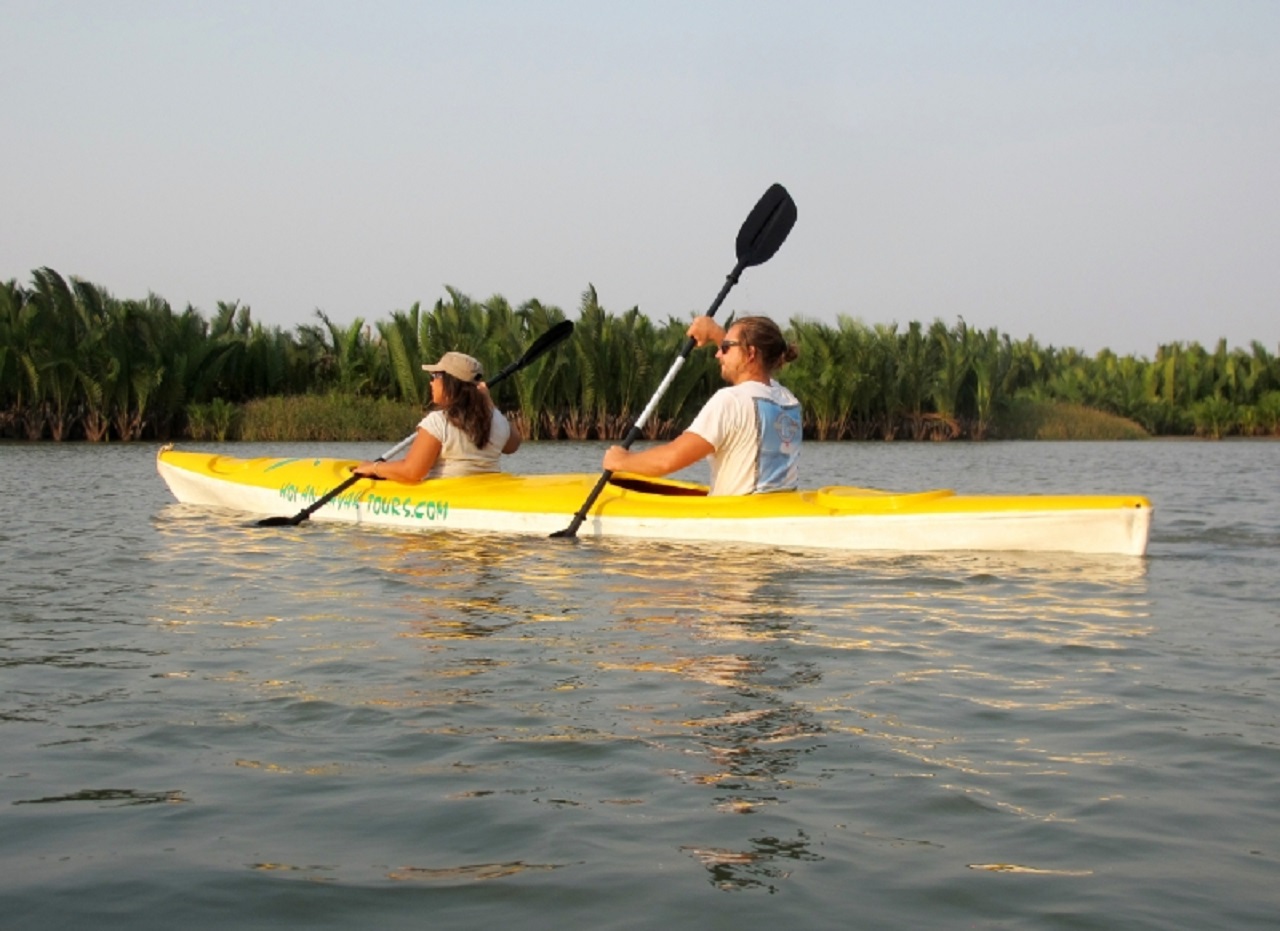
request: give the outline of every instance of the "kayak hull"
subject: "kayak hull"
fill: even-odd
[[[618,474],[605,486],[578,531],[580,537],[623,537],[691,541],[718,541],[775,546],[846,550],[923,552],[956,550],[1066,552],[1142,556],[1146,550],[1153,507],[1146,498],[1134,495],[958,495],[948,489],[903,493],[847,486],[739,497],[708,497],[704,485]],[[312,514],[311,519],[416,531],[470,531],[548,535],[566,527],[600,477],[594,474],[515,475],[497,473],[407,484],[363,478]],[[179,503],[227,508],[258,515],[291,516],[348,479],[354,460],[314,458],[240,458],[165,448],[158,454],[158,471]]]

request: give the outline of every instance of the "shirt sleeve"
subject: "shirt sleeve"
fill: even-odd
[[[444,446],[448,424],[447,419],[442,411],[435,410],[428,413],[417,426],[439,441]]]
[[[725,437],[725,408],[728,398],[722,388],[714,394],[697,414],[687,430],[706,440],[713,448],[718,449],[723,445]]]

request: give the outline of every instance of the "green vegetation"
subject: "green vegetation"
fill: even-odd
[[[178,314],[160,297],[120,300],[90,283],[45,268],[33,271],[31,286],[0,282],[0,438],[108,441],[150,439],[381,440],[410,434],[429,392],[421,365],[452,349],[470,353],[495,372],[566,315],[533,299],[515,308],[499,295],[479,303],[451,288],[430,310],[414,305],[370,326],[362,317],[342,327],[317,310],[317,323],[287,331],[254,323],[249,306],[221,303],[209,321],[191,306]],[[805,405],[807,437],[825,440],[860,439],[1114,438],[1149,435],[1280,436],[1280,360],[1255,340],[1249,351],[1178,343],[1160,345],[1153,360],[1102,351],[1093,357],[955,323],[868,325],[844,316],[833,325],[792,317],[787,332],[802,352],[781,377]],[[612,439],[621,437],[655,391],[679,351],[688,321],[672,317],[659,324],[633,308],[618,315],[605,310],[590,286],[581,298],[573,339],[495,389],[495,400],[529,438]],[[649,438],[673,437],[720,384],[716,359],[706,351],[692,354],[646,426]]]
[[[990,435],[996,438],[1050,440],[1106,440],[1147,438],[1150,434],[1134,421],[1107,412],[1070,403],[1038,401],[1023,397],[1012,399],[1002,412]]]
[[[232,434],[237,439],[270,441],[285,438],[298,441],[356,441],[403,437],[412,433],[424,412],[401,402],[383,398],[357,397],[336,393],[325,395],[310,395],[256,399],[244,405],[242,418]]]

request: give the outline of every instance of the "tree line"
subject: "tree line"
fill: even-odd
[[[453,349],[473,354],[492,372],[518,357],[533,340],[566,317],[562,310],[531,299],[515,308],[499,295],[478,302],[452,288],[429,309],[416,305],[369,324],[362,317],[342,326],[317,309],[315,323],[287,330],[253,321],[250,306],[220,301],[210,319],[189,305],[180,314],[154,293],[143,299],[117,299],[97,285],[44,268],[33,271],[29,287],[12,280],[0,285],[0,437],[33,440],[165,440],[190,436],[211,419],[231,423],[239,407],[259,399],[323,395],[339,399],[384,399],[420,407],[430,395],[422,365]],[[784,329],[801,354],[779,377],[803,402],[806,435],[818,439],[982,439],[999,435],[1000,414],[1020,402],[1073,404],[1133,420],[1151,435],[1280,436],[1280,360],[1256,340],[1248,349],[1177,342],[1159,345],[1153,359],[1104,351],[1092,355],[957,323],[873,324],[841,316],[834,325],[793,316]],[[495,389],[495,401],[531,438],[620,439],[648,401],[680,351],[688,321],[672,317],[659,324],[635,308],[616,314],[605,310],[591,286],[582,295],[572,339]],[[668,389],[646,427],[649,438],[669,438],[686,426],[721,382],[713,354],[696,350]]]

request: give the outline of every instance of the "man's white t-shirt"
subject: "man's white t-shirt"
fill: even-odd
[[[702,437],[715,448],[711,458],[711,495],[743,495],[797,488],[798,460],[802,436],[802,414],[799,402],[790,391],[775,381],[765,384],[749,381],[718,390],[696,416],[688,431]]]
[[[511,429],[505,417],[494,407],[492,414],[489,442],[482,448],[477,448],[465,431],[451,423],[443,411],[433,410],[424,417],[418,426],[441,442],[442,452],[426,478],[441,478],[500,471],[499,462],[502,449],[510,439]]]

